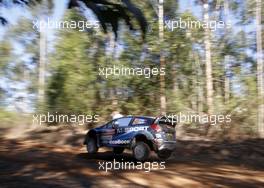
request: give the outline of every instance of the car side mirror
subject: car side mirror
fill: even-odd
[[[113,129],[117,129],[119,124],[117,121],[115,121],[112,126]]]

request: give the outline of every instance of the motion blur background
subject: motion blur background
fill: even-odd
[[[1,187],[148,187],[264,187],[263,163],[264,153],[263,139],[264,135],[264,99],[263,31],[264,2],[259,0],[164,0],[159,3],[155,0],[133,0],[132,4],[127,0],[81,0],[80,4],[73,0],[0,0],[0,178]],[[88,128],[101,125],[112,118],[111,114],[119,113],[126,115],[145,115],[156,116],[163,114],[231,115],[231,123],[182,123],[177,126],[177,147],[171,158],[165,164],[167,169],[148,173],[139,170],[135,171],[123,170],[105,173],[98,170],[98,162],[115,160],[134,161],[132,155],[126,152],[121,156],[115,156],[104,148],[95,156],[87,154],[82,143]],[[99,122],[80,125],[72,123],[39,125],[33,123],[33,115],[54,114],[78,115],[83,114],[99,116]],[[99,68],[119,66],[134,68],[165,68],[166,76],[152,75],[149,79],[144,76],[105,76],[99,74]],[[34,22],[49,20],[54,22],[65,21],[100,21],[100,28],[89,28],[83,31],[79,29],[53,28],[35,29]],[[167,24],[181,19],[183,21],[223,22],[230,25],[215,29],[192,27],[169,29]],[[158,160],[154,155],[150,160]]]
[[[78,29],[61,29],[49,28],[42,31],[32,27],[35,20],[68,21],[92,21],[96,20],[95,14],[87,8],[81,12],[76,9],[67,9],[69,1],[29,1],[28,5],[20,1],[6,1],[2,0],[0,6],[0,13],[2,24],[0,28],[0,64],[1,68],[0,77],[0,110],[1,124],[18,124],[23,117],[32,119],[32,114],[48,112],[62,114],[97,114],[101,117],[101,121],[108,120],[112,111],[118,111],[127,115],[149,115],[156,116],[162,113],[172,113],[221,114],[225,115],[230,114],[232,118],[232,124],[226,125],[218,124],[218,131],[225,132],[234,131],[240,134],[256,136],[263,126],[263,117],[258,122],[258,116],[263,116],[263,108],[260,103],[263,99],[263,56],[257,56],[257,48],[262,54],[262,46],[263,38],[261,17],[263,13],[260,8],[261,1],[245,1],[233,0],[203,1],[195,0],[181,1],[168,0],[164,1],[164,23],[172,20],[195,21],[214,21],[228,23],[230,27],[217,28],[215,31],[202,28],[176,28],[172,31],[165,28],[162,39],[158,23],[158,4],[153,1],[136,1],[132,2],[143,12],[148,23],[146,37],[143,42],[140,30],[135,18],[131,20],[136,30],[130,32],[123,19],[119,19],[119,26],[116,40],[110,26],[107,34],[101,29],[87,29],[83,32]],[[166,74],[164,79],[154,75],[149,79],[142,76],[119,76],[107,78],[99,74],[99,67],[110,67],[116,65],[130,67],[166,67]],[[204,134],[208,134],[207,126],[199,126],[195,125],[188,128],[206,129]],[[116,3],[121,1],[110,1]]]

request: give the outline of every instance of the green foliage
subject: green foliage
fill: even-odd
[[[10,61],[11,57],[11,53],[12,47],[10,43],[11,42],[5,41],[0,41],[0,75],[2,75],[4,70],[6,69],[8,64]]]
[[[57,34],[54,52],[49,54],[49,61],[47,65],[46,106],[46,111],[67,114],[74,114],[84,113],[99,114],[102,119],[109,119],[112,112],[117,110],[124,114],[139,115],[159,115],[160,109],[160,93],[159,76],[152,76],[148,78],[141,76],[111,76],[107,78],[99,73],[99,68],[103,68],[117,66],[131,68],[160,68],[160,52],[162,48],[165,55],[166,69],[165,81],[166,85],[167,113],[175,113],[190,111],[197,113],[206,113],[206,86],[205,71],[204,30],[200,28],[177,28],[172,31],[164,30],[164,46],[160,45],[158,39],[159,34],[157,16],[151,5],[147,2],[136,0],[132,2],[142,9],[151,29],[146,35],[146,41],[143,45],[138,32],[129,32],[124,22],[120,21],[119,38],[116,42],[118,47],[112,51],[112,55],[107,53],[109,46],[109,35],[93,30],[85,32],[72,29],[63,29]],[[255,50],[255,36],[251,33],[243,30],[239,31],[231,28],[227,30],[223,28],[212,32],[211,46],[214,94],[214,106],[218,114],[232,114],[233,125],[241,125],[242,130],[251,134],[255,130],[257,97],[256,78],[256,62],[254,58]],[[18,41],[25,49],[26,53],[32,55],[31,63],[37,65],[39,58],[39,34],[33,31],[29,21],[22,19],[17,26],[10,31],[9,36]],[[9,42],[0,42],[0,68],[2,76],[6,67],[10,68],[10,62],[16,63],[12,70],[14,80],[22,79],[24,62],[19,61],[18,57],[11,53],[12,47]],[[230,1],[229,8],[236,17],[237,25],[242,26],[253,22],[254,3],[247,1]],[[165,15],[166,19],[189,21],[201,21],[189,11],[179,13],[178,8],[178,1],[169,0],[164,2]],[[37,69],[30,71],[30,90],[36,94],[37,87]],[[65,14],[65,20],[87,20],[72,9]],[[228,78],[230,81],[228,102],[225,98],[225,82]],[[212,1],[210,12],[211,16],[216,2],[224,3],[221,1]],[[33,15],[38,15],[38,10],[44,8],[41,6],[31,11]],[[139,27],[136,20],[131,20],[135,26]],[[222,14],[224,9],[220,8]]]
[[[60,31],[58,43],[56,46],[56,52],[51,60],[51,66],[50,70],[52,74],[49,80],[47,96],[48,98],[48,109],[54,112],[65,113],[85,113],[92,112],[92,107],[94,103],[93,99],[95,94],[94,88],[95,74],[96,74],[93,70],[93,59],[90,58],[87,52],[87,48],[91,45],[89,37],[86,33],[82,33],[76,30],[69,30],[65,31]],[[76,17],[75,12],[69,12],[69,20],[72,16]]]

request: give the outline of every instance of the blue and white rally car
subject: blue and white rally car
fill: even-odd
[[[128,116],[115,119],[99,127],[89,130],[85,138],[84,144],[86,145],[88,153],[96,153],[99,147],[112,147],[115,154],[121,154],[125,148],[133,150],[133,154],[136,159],[142,161],[147,160],[149,156],[151,151],[155,151],[161,159],[165,159],[169,158],[176,145],[176,140],[175,129],[176,123],[175,119],[164,116],[155,118],[151,117],[143,116]]]

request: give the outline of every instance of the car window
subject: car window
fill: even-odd
[[[105,128],[112,128],[113,121],[111,121],[109,122],[105,125]]]
[[[147,124],[147,119],[143,118],[135,118],[132,124],[133,125],[142,125]]]
[[[128,126],[132,118],[130,117],[125,117],[127,118],[122,118],[115,120],[118,122],[118,126],[121,127],[123,127]]]

